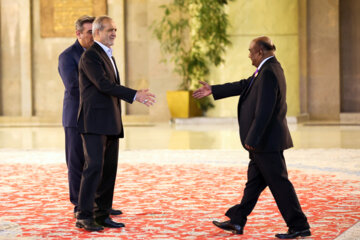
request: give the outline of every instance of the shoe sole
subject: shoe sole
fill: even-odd
[[[239,233],[239,232],[233,229],[227,228],[223,228],[219,226],[213,222],[213,226],[214,225],[219,228],[226,231],[233,232],[231,233],[241,235],[244,233]]]
[[[306,233],[299,235],[302,237],[306,237],[311,236],[311,233]]]
[[[244,233],[240,232],[239,232],[235,230],[230,231],[234,234],[241,235]]]
[[[119,226],[115,226],[106,224],[107,223],[101,224],[103,223],[96,222],[97,224],[105,228],[120,228],[125,227],[125,224],[123,224]]]
[[[106,228],[121,228],[126,226],[112,226],[104,225],[100,225]]]
[[[282,238],[275,235],[275,237],[279,238],[280,239],[293,239],[299,237],[307,237],[311,236],[311,233],[309,232],[305,233],[303,233],[295,237]]]
[[[99,230],[90,230],[85,228],[84,225],[81,224],[76,222],[75,226],[78,228],[83,229],[90,232],[97,231],[101,231],[105,229],[103,228]]]
[[[75,226],[78,228],[83,228],[83,225],[79,223],[76,222]]]

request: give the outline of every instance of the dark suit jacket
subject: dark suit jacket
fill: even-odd
[[[120,137],[124,137],[121,115],[121,108],[120,99],[132,103],[137,91],[120,85],[119,73],[116,75],[112,64],[110,60],[103,49],[95,42],[82,56],[80,60],[79,67],[80,101],[80,105],[78,115],[78,128],[81,133],[88,133],[104,135],[117,135]]]
[[[62,123],[64,127],[77,127],[77,116],[79,104],[79,91],[78,68],[78,64],[81,56],[84,50],[77,39],[76,42],[68,48],[59,55],[59,59],[58,70],[63,82],[65,88],[63,104],[63,108]]]
[[[252,84],[250,84],[252,77],[236,82],[212,86],[212,92],[215,100],[232,96],[240,95],[238,106],[238,120],[240,128],[240,136],[243,147],[246,144],[255,148],[255,152],[266,152],[281,151],[293,146],[292,141],[288,127],[286,117],[287,108],[286,99],[286,83],[282,67],[275,57],[267,60],[262,66],[258,74],[254,79]]]

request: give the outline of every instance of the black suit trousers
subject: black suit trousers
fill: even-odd
[[[70,200],[74,207],[74,212],[78,211],[77,210],[78,202],[78,198],[81,180],[84,163],[85,162],[83,149],[81,135],[76,127],[64,127],[65,135],[66,162],[68,169],[68,178],[69,186]]]
[[[251,213],[255,206],[262,191],[268,186],[287,225],[290,229],[297,230],[303,230],[309,228],[309,225],[306,217],[302,211],[300,204],[293,186],[288,177],[288,175],[285,160],[283,154],[283,151],[278,152],[258,153],[250,153],[250,160],[248,168],[248,179],[244,191],[243,197],[240,203],[230,208],[225,215],[228,216],[233,224],[238,224],[245,227],[247,216]]]
[[[81,183],[79,197],[79,212],[77,218],[80,219],[85,219],[105,217],[109,216],[109,213],[112,206],[115,183],[117,169],[119,145],[119,140],[118,136],[112,136],[92,134],[82,134],[84,152],[85,156],[85,161]]]

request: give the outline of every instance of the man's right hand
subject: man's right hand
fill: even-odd
[[[155,103],[155,98],[156,98],[154,94],[150,93],[148,89],[144,89],[146,90],[139,90],[137,91],[135,100],[149,107]]]
[[[211,86],[207,83],[203,81],[198,82],[203,85],[202,87],[193,92],[193,97],[197,99],[201,99],[202,98],[210,95],[211,94],[212,94]]]

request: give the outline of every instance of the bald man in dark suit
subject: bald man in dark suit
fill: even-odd
[[[214,225],[224,230],[231,231],[236,234],[242,234],[248,216],[253,210],[260,195],[265,188],[268,186],[288,227],[288,232],[274,235],[278,238],[283,239],[311,236],[310,227],[306,217],[302,210],[293,186],[289,180],[283,151],[293,146],[286,118],[287,107],[286,100],[286,82],[282,67],[275,56],[275,46],[268,37],[260,37],[251,41],[249,49],[249,57],[256,68],[255,73],[247,79],[236,82],[210,86],[204,82],[200,82],[203,86],[193,93],[194,97],[199,99],[212,94],[215,100],[233,96],[240,96],[238,106],[238,120],[240,128],[240,138],[245,149],[249,151],[248,177],[241,202],[229,209],[225,214],[230,220],[223,222],[213,221]]]

